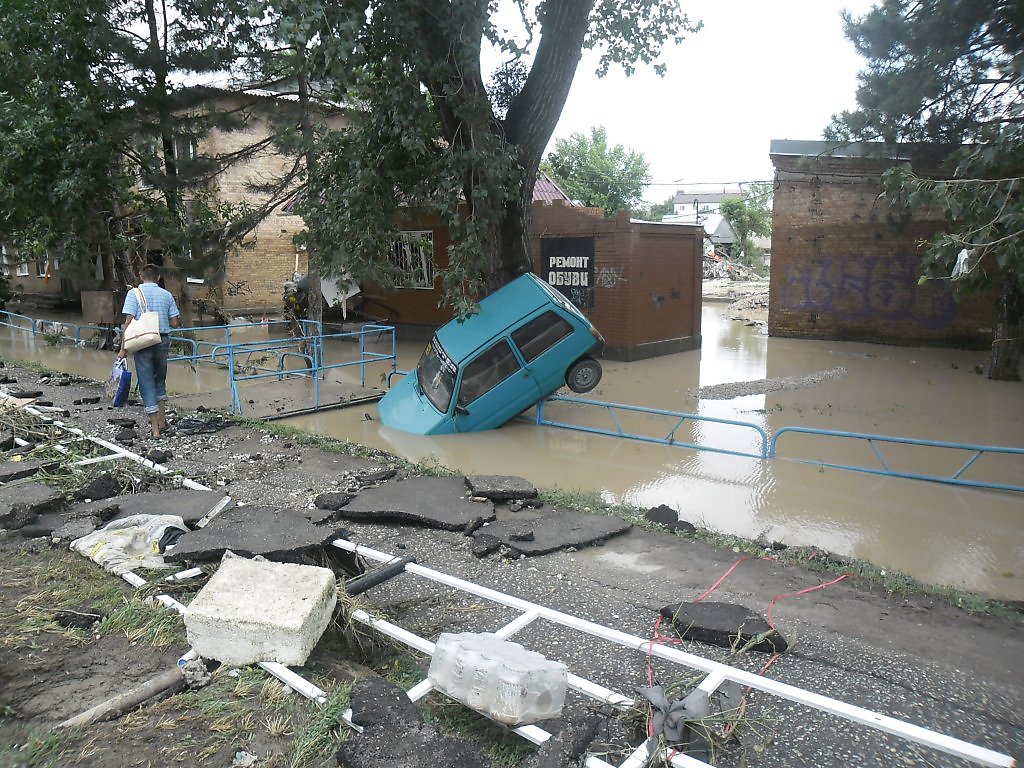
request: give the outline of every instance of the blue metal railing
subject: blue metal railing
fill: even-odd
[[[183,355],[172,359],[200,362],[207,360],[224,365],[228,371],[232,413],[241,414],[243,410],[238,383],[273,378],[280,380],[287,378],[309,378],[313,385],[313,410],[320,409],[320,382],[328,371],[355,366],[360,366],[360,385],[366,387],[366,366],[375,362],[391,361],[392,374],[397,367],[397,347],[393,326],[367,324],[356,330],[323,335],[319,324],[302,320],[304,330],[312,329],[316,332],[301,336],[282,339],[216,343],[193,340],[192,355]],[[359,339],[359,359],[325,365],[323,353],[324,342],[329,339],[350,341]],[[370,334],[390,336],[390,352],[377,352],[367,349],[366,338]],[[288,368],[287,362],[298,358],[301,368]],[[271,366],[263,364],[269,356],[276,362]],[[200,351],[210,345],[210,352]]]
[[[1024,456],[1024,448],[978,445],[897,437],[802,427],[783,427],[776,432],[771,440],[768,458],[777,458],[777,445],[780,438],[786,433],[798,433],[837,438],[862,440],[868,443],[879,462],[880,467],[836,463],[807,459],[789,459],[798,462],[824,467],[957,485],[1009,491],[1024,492],[1024,484],[996,483],[962,477],[965,473],[983,454],[996,454]],[[911,472],[893,468],[878,446],[885,443],[930,448],[950,449],[966,452],[971,454],[956,471],[948,474]],[[1024,478],[1024,469],[1020,474]]]
[[[762,459],[766,458],[768,438],[765,430],[758,425],[747,422],[699,415],[683,412],[559,396],[554,396],[536,405],[536,423],[544,425],[659,444],[703,450],[732,455]],[[687,442],[676,438],[676,431],[687,422],[708,422],[752,430],[758,434],[760,449],[757,453],[740,451]],[[614,425],[614,429],[584,426],[548,419],[544,416],[546,402],[563,402],[603,409]],[[619,411],[667,417],[675,420],[664,437],[658,437],[629,432],[624,429],[618,417]]]

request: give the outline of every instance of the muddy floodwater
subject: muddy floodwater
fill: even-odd
[[[598,491],[606,501],[649,507],[664,504],[676,509],[680,518],[718,531],[794,545],[808,544],[905,572],[924,582],[954,586],[1007,599],[1024,599],[1024,494],[962,487],[827,468],[796,459],[877,467],[880,460],[866,441],[785,434],[779,438],[776,459],[768,460],[624,439],[534,424],[532,411],[500,429],[484,433],[423,437],[381,426],[374,403],[288,419],[293,426],[388,450],[415,461],[429,460],[469,474],[519,474],[541,487]],[[787,425],[972,444],[1024,447],[1024,383],[992,382],[975,371],[987,361],[983,352],[769,338],[756,328],[727,318],[724,305],[704,305],[702,350],[631,363],[604,362],[604,380],[586,399],[741,421],[760,428],[770,437]],[[67,346],[53,347],[5,329],[0,334],[4,354],[103,379],[108,374],[111,355]],[[675,439],[742,453],[758,453],[762,437],[755,428],[687,420],[673,432]],[[910,472],[955,473],[969,456],[949,450],[895,446],[879,446],[888,465]],[[994,483],[1024,484],[1024,458],[985,455],[967,471],[968,476]],[[169,376],[169,389],[176,392],[226,391],[226,373],[213,369],[192,370],[178,364]],[[608,409],[555,402],[545,408],[547,418],[586,427],[615,428]],[[618,423],[631,434],[665,437],[679,420],[654,415],[618,413]],[[399,369],[413,368],[422,344],[399,344]],[[326,352],[329,360],[351,356],[353,344],[340,344]],[[380,384],[385,368],[379,363],[367,369],[367,384]],[[358,378],[357,368],[343,374]]]

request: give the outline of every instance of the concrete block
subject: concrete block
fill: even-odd
[[[302,666],[330,622],[337,598],[334,572],[327,568],[230,557],[225,557],[217,571],[189,605],[184,616],[188,640],[201,656],[232,664],[248,664],[260,661],[274,661],[291,666]]]

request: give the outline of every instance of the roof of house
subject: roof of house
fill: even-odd
[[[542,171],[538,171],[538,176],[534,187],[533,196],[533,202],[536,203],[540,202],[549,204],[557,200],[563,201],[566,205],[575,206],[576,204],[552,178]]]
[[[715,186],[703,186],[699,188],[681,188],[676,191],[673,203],[679,205],[688,205],[695,202],[699,205],[716,204],[721,203],[722,200],[742,197],[744,193],[739,184]]]

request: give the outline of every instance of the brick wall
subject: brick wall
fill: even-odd
[[[900,222],[881,198],[880,175],[891,162],[859,157],[823,157],[819,159],[786,155],[771,155],[776,171],[773,203],[769,335],[892,343],[981,347],[990,344],[994,310],[991,300],[979,295],[957,302],[947,282],[933,280],[918,286],[921,269],[920,243],[944,226],[940,216],[917,215],[911,222]]]
[[[700,344],[702,229],[696,226],[631,223],[627,211],[612,219],[606,219],[601,210],[570,207],[556,201],[552,204],[535,203],[533,210],[533,245],[536,274],[547,280],[550,274],[542,259],[542,241],[560,238],[593,238],[593,272],[592,305],[582,309],[606,339],[606,359],[633,360],[697,348]],[[364,286],[366,312],[400,324],[402,337],[429,337],[435,328],[452,318],[451,310],[438,307],[441,297],[439,284],[434,290],[404,289],[386,292],[375,286]],[[435,221],[423,221],[411,224],[409,228],[433,230],[435,265],[444,266],[449,242],[448,230]]]
[[[294,271],[305,273],[308,265],[305,252],[296,250],[292,237],[305,227],[300,216],[282,211],[280,207],[266,218],[255,231],[244,238],[241,246],[233,249],[227,255],[225,278],[218,301],[231,312],[247,311],[281,313],[283,284],[291,278]],[[294,161],[271,147],[252,158],[229,167],[217,180],[221,199],[228,202],[246,201],[253,205],[259,205],[266,198],[249,188],[253,182],[265,181],[281,175]],[[200,152],[207,155],[224,154],[240,150],[269,135],[268,108],[281,109],[283,105],[256,99],[246,107],[247,120],[243,129],[228,131],[213,131],[201,141]],[[331,128],[341,130],[348,124],[347,118],[337,114],[329,120]],[[204,296],[217,286],[193,286],[193,298]],[[243,103],[230,104],[238,96],[225,99],[225,107],[244,108]]]

